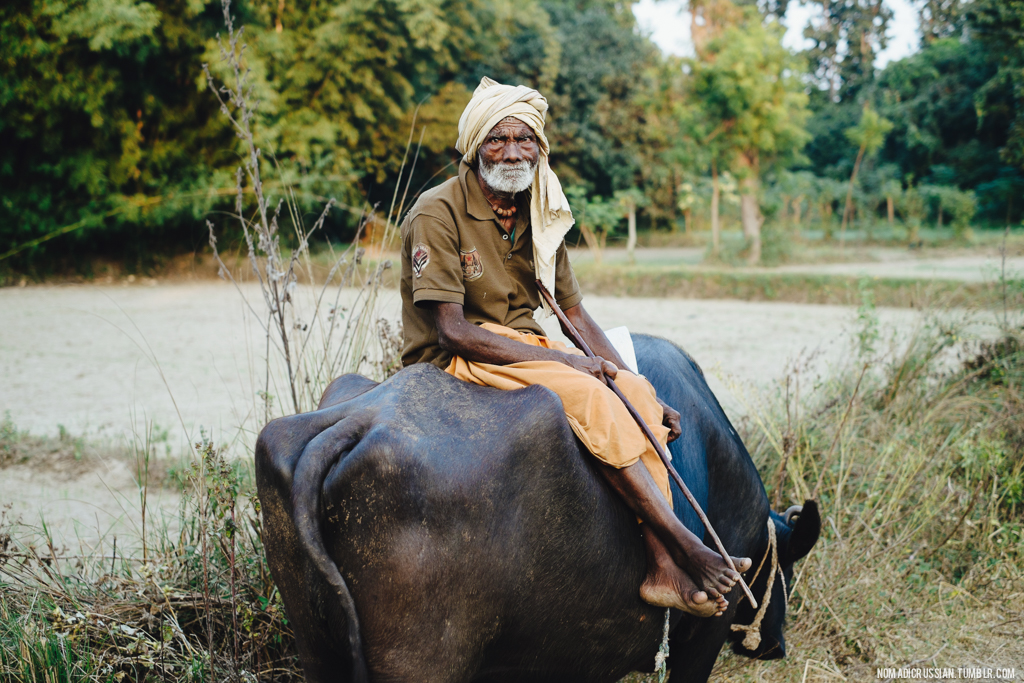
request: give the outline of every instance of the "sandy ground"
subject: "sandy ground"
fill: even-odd
[[[196,439],[200,426],[221,440],[243,425],[252,409],[266,351],[264,334],[233,287],[217,282],[150,286],[79,286],[12,288],[0,290],[0,302],[4,323],[0,339],[0,411],[8,411],[17,427],[39,434],[55,434],[61,424],[70,434],[114,437],[141,430],[148,419],[174,436]],[[626,325],[632,330],[666,337],[687,349],[707,370],[718,368],[743,380],[764,384],[782,375],[787,361],[802,353],[816,352],[829,363],[839,359],[846,350],[844,331],[854,323],[854,310],[841,306],[706,300],[629,299],[591,296],[584,300],[589,311],[607,328]],[[882,323],[906,329],[920,317],[907,309],[880,310]],[[400,307],[395,292],[387,292],[382,312],[396,318]],[[543,323],[553,336],[561,336],[552,317]]]
[[[0,289],[0,413],[7,412],[17,428],[37,434],[56,434],[61,424],[69,434],[116,442],[145,432],[149,421],[165,432],[163,448],[180,454],[199,439],[201,427],[219,443],[239,438],[252,443],[252,433],[239,433],[257,404],[256,393],[265,363],[266,343],[262,330],[234,287],[217,281],[181,284],[48,286]],[[589,312],[607,328],[626,325],[633,331],[663,336],[685,347],[707,371],[712,387],[733,417],[743,412],[742,389],[738,398],[727,389],[736,383],[766,387],[783,375],[794,359],[814,357],[813,369],[820,374],[849,354],[848,332],[855,325],[855,311],[841,306],[706,300],[627,299],[591,296],[584,299]],[[8,514],[37,525],[41,518],[68,538],[124,533],[139,521],[138,490],[128,466],[112,461],[81,477],[56,477],[20,466],[0,471],[0,505],[13,505]],[[884,326],[907,332],[920,322],[919,313],[903,309],[883,309],[878,312]],[[400,313],[397,292],[386,292],[380,312],[394,318]],[[550,334],[560,336],[553,317],[543,321]],[[263,307],[254,288],[245,289],[255,307]],[[171,509],[177,499],[168,495],[158,506]]]
[[[51,469],[40,470],[30,466],[13,466],[0,470],[0,506],[7,521],[18,524],[20,528],[17,537],[23,540],[27,536],[47,534],[58,547],[80,548],[87,553],[101,542],[109,548],[116,537],[120,549],[135,548],[142,536],[142,490],[138,485],[132,465],[124,461],[110,459],[91,462],[69,474]],[[158,527],[176,528],[176,513],[181,498],[176,492],[158,487],[148,487],[146,505],[148,513],[147,534],[151,538]]]

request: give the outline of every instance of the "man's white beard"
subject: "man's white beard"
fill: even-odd
[[[481,156],[480,163],[481,176],[490,189],[497,192],[515,194],[524,191],[529,188],[532,184],[537,163],[531,163],[525,159],[515,163],[508,163],[500,162],[492,165]]]

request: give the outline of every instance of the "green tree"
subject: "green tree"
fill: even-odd
[[[1012,168],[1005,168],[996,178],[978,185],[975,190],[979,198],[979,205],[983,202],[994,206],[1005,205],[1005,212],[1001,217],[1005,226],[1013,225],[1014,210],[1020,211],[1024,196],[1024,175]]]
[[[644,101],[653,85],[650,72],[658,67],[661,57],[656,47],[639,33],[630,5],[602,0],[547,0],[536,7],[542,20],[510,35],[508,48],[468,68],[474,85],[481,75],[540,88],[550,104],[546,133],[552,148],[552,164],[565,183],[585,185],[589,191],[610,199],[614,192],[640,184],[645,134]],[[520,18],[535,12],[528,3],[518,3],[512,16]]]
[[[992,96],[1000,92],[1008,83],[1013,88],[1013,111],[1006,142],[1001,151],[1003,159],[1012,165],[1024,169],[1024,0],[976,0],[969,6],[968,19],[979,40],[995,58],[998,70],[976,96],[978,108],[985,116],[998,110],[998,103],[993,107]]]
[[[202,216],[233,192],[233,173],[239,142],[226,127],[202,81],[201,64],[207,60],[216,73],[220,63],[214,35],[224,26],[220,3],[197,0],[20,0],[0,6],[0,172],[5,188],[0,206],[0,253],[55,233],[63,226],[97,228],[64,239],[65,253],[114,253],[142,267],[145,255],[197,242]],[[261,107],[254,127],[260,144],[301,201],[327,194],[359,204],[367,190],[385,185],[402,161],[409,113],[417,102],[462,71],[466,60],[480,60],[490,46],[481,24],[499,3],[455,0],[384,1],[340,0],[325,4],[302,0],[268,3],[240,0],[230,9],[246,28],[246,59]],[[43,247],[25,252],[20,264],[29,268]]]
[[[292,0],[287,3],[256,3],[246,31],[250,46],[246,56],[260,102],[261,117],[257,131],[265,148],[273,153],[286,179],[309,194],[330,195],[358,205],[370,188],[386,182],[401,166],[411,118],[407,115],[423,97],[435,93],[458,73],[466,57],[480,57],[479,46],[484,36],[470,33],[491,9],[488,3],[450,0],[422,0],[418,2],[345,0],[323,3],[312,0]],[[220,62],[212,40],[205,55],[212,68]]]
[[[613,198],[627,219],[627,252],[630,263],[635,262],[635,248],[637,239],[636,216],[637,209],[647,204],[648,200],[639,188],[628,188],[630,189],[616,191]]]
[[[1002,57],[993,53],[969,30],[966,39],[948,38],[933,40],[912,56],[890,64],[879,76],[874,102],[880,113],[895,124],[878,159],[882,163],[898,165],[901,176],[911,175],[943,184],[954,183],[963,188],[977,190],[979,211],[990,220],[1004,220],[1022,208],[998,181],[1015,173],[1000,158],[1000,151],[1006,148],[1015,108],[1012,84],[1006,80],[995,79]],[[937,169],[948,168],[945,178],[936,177]],[[812,157],[817,149],[812,144]]]
[[[821,9],[821,19],[805,27],[804,36],[815,43],[805,52],[811,63],[814,76],[831,102],[841,99],[845,101],[856,99],[860,91],[874,80],[874,57],[887,46],[886,30],[893,15],[884,0],[816,0]]]
[[[950,165],[959,181],[970,186],[997,174],[1000,165],[997,152],[1006,139],[1006,131],[1010,121],[1005,112],[1013,108],[1007,92],[993,93],[992,105],[999,104],[999,110],[979,119],[975,99],[978,92],[997,72],[982,45],[947,38],[931,42],[914,55],[889,65],[879,76],[874,102],[880,113],[895,124],[881,160],[899,165],[902,173],[921,178],[928,176],[935,165]]]
[[[858,152],[849,183],[841,226],[841,244],[845,239],[845,232],[852,210],[852,202],[854,187],[859,169],[865,155],[872,155],[877,152],[885,142],[885,137],[893,127],[892,122],[879,115],[870,105],[866,104],[863,110],[860,122],[846,131],[846,137],[858,147]]]
[[[959,36],[965,27],[966,21],[965,4],[964,0],[918,0],[919,23],[923,41],[927,44],[939,39]]]
[[[613,232],[623,217],[622,209],[618,202],[610,201],[599,195],[588,196],[586,189],[580,186],[571,186],[565,189],[565,193],[570,202],[576,223],[593,255],[595,264],[601,265],[609,234]]]
[[[898,179],[892,178],[887,178],[882,183],[879,188],[886,201],[886,209],[887,221],[891,229],[894,225],[895,219],[895,207],[897,202],[901,196],[903,191],[902,185]]]
[[[932,203],[935,207],[936,215],[936,227],[940,230],[943,226],[945,214],[949,213],[955,236],[959,238],[967,238],[971,237],[970,222],[976,213],[977,205],[976,197],[973,191],[964,191],[954,186],[946,185],[922,184],[917,188],[924,201]]]
[[[919,188],[910,185],[899,197],[897,207],[908,230],[908,242],[912,245],[918,241],[920,228],[926,209],[925,198]]]
[[[846,189],[841,182],[829,177],[818,177],[813,190],[819,213],[819,219],[822,225],[823,236],[826,241],[831,241],[833,237],[834,225],[834,208],[836,203],[842,201],[845,195]]]
[[[800,63],[781,45],[782,27],[774,22],[762,24],[759,16],[748,11],[746,22],[725,31],[722,36],[708,44],[708,60],[693,62],[692,94],[711,130],[720,131],[714,138],[731,153],[733,169],[740,180],[742,225],[749,244],[748,260],[752,263],[760,261],[760,231],[763,220],[759,204],[761,174],[774,167],[783,167],[800,158],[800,151],[808,138],[804,125],[808,117],[807,96],[799,79]]]
[[[0,5],[0,181],[5,186],[0,201],[0,254],[59,232],[65,226],[84,228],[64,238],[61,253],[75,259],[80,252],[115,251],[137,268],[148,253],[181,236],[183,223],[193,221],[216,201],[209,186],[230,182],[219,170],[225,160],[220,150],[234,146],[234,138],[217,117],[216,104],[194,87],[204,43],[214,31],[215,22],[202,3],[167,0],[21,0]],[[45,266],[35,258],[44,252],[46,245],[20,253],[15,260],[26,270]]]

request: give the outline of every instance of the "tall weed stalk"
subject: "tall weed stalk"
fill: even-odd
[[[383,313],[381,292],[391,262],[384,257],[392,248],[409,189],[397,201],[403,178],[410,179],[414,168],[405,169],[413,139],[411,132],[390,208],[382,220],[372,208],[363,213],[354,243],[338,255],[331,249],[332,265],[322,278],[313,264],[310,243],[338,202],[328,199],[313,226],[305,226],[293,191],[281,181],[282,196],[274,200],[267,195],[263,174],[268,166],[254,130],[258,117],[259,106],[244,58],[243,28],[235,29],[229,0],[221,2],[227,37],[217,36],[221,59],[219,72],[227,75],[220,85],[207,64],[202,65],[208,86],[221,105],[220,110],[234,128],[244,150],[244,163],[236,170],[236,203],[232,219],[238,222],[244,236],[249,269],[259,287],[262,308],[250,302],[238,279],[219,255],[214,224],[208,220],[209,242],[223,277],[233,281],[264,331],[268,351],[260,396],[264,403],[260,420],[263,424],[275,414],[274,397],[283,394],[288,405],[278,410],[297,413],[314,408],[327,384],[341,374],[359,372],[382,380],[400,368],[399,343],[401,332]],[[381,256],[376,262],[364,258],[370,253]],[[293,244],[289,252],[283,244],[286,240]],[[250,193],[255,202],[245,202]]]

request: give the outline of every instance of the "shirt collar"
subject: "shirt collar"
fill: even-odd
[[[495,213],[486,199],[480,186],[475,171],[464,159],[460,164],[459,176],[466,199],[466,210],[469,215],[478,220],[495,220]]]

